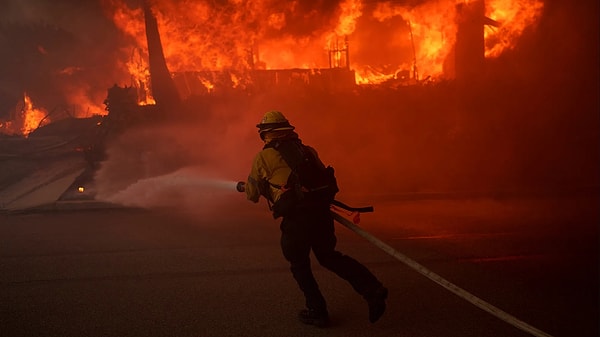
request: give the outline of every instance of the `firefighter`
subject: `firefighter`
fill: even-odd
[[[363,265],[354,259],[336,250],[336,237],[334,231],[334,222],[328,201],[298,205],[282,216],[280,227],[281,233],[281,247],[284,257],[290,264],[291,272],[305,298],[306,309],[301,310],[298,317],[303,323],[324,328],[330,322],[326,302],[312,273],[309,254],[311,249],[320,264],[351,284],[355,291],[365,299],[368,305],[370,322],[374,324],[385,312],[388,291],[376,277]],[[259,134],[266,146],[255,157],[247,182],[238,183],[238,191],[245,192],[248,200],[257,203],[262,195],[270,205],[276,206],[285,190],[281,187],[286,185],[292,169],[282,157],[279,151],[269,145],[273,142],[282,142],[291,141],[301,143],[294,128],[280,111],[268,111],[257,126]],[[314,149],[308,147],[319,163],[323,165]]]

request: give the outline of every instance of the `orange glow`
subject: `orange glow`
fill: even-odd
[[[126,62],[126,67],[128,70],[135,87],[139,88],[138,97],[138,105],[150,105],[156,103],[152,95],[150,88],[150,74],[148,62],[142,56],[138,48],[136,48],[131,59]]]
[[[210,92],[214,89],[214,85],[209,81],[205,79],[200,79],[202,84],[205,86],[208,91],[209,92]]]
[[[435,77],[444,77],[444,62],[451,51],[455,41],[456,30],[455,21],[457,3],[469,3],[469,1],[439,1],[426,3],[409,9],[399,6],[394,6],[389,2],[379,4],[373,14],[376,19],[384,21],[399,15],[411,25],[414,43],[416,64],[423,75]],[[488,0],[486,4],[486,16],[499,22],[501,26],[497,28],[488,26],[485,30],[485,57],[498,57],[503,51],[513,47],[526,27],[534,24],[540,18],[543,4],[540,0]]]
[[[115,25],[127,35],[133,38],[134,44],[131,49],[125,53],[130,55],[129,59],[123,61],[124,68],[127,69],[131,78],[132,85],[139,89],[138,95],[139,99],[138,104],[143,105],[156,104],[150,90],[150,76],[149,65],[147,59],[147,45],[145,33],[145,28],[143,16],[143,12],[141,8],[133,9],[128,8],[125,3],[117,0],[111,0],[106,2],[106,6],[110,7]]]
[[[515,42],[527,27],[535,24],[539,19],[541,15],[543,7],[541,0],[496,0],[487,2],[486,12],[486,16],[500,22],[501,26],[497,28],[492,27],[485,30],[486,49],[485,53],[486,57],[496,57],[502,54],[502,51],[513,48]]]
[[[14,122],[12,121],[0,121],[0,133],[9,134],[13,134],[14,132],[12,131]]]
[[[102,102],[103,96],[97,96],[96,99],[92,99],[88,94],[94,90],[81,84],[77,85],[69,85],[64,87],[70,93],[66,98],[69,105],[71,105],[75,111],[73,111],[74,115],[80,118],[90,117],[96,115],[106,115],[107,111],[96,102]]]
[[[427,3],[413,8],[407,8],[399,6],[394,6],[390,3],[383,3],[379,4],[373,14],[374,18],[381,22],[385,21],[397,16],[402,17],[406,22],[409,33],[402,36],[406,44],[414,45],[414,54],[411,58],[415,64],[410,65],[404,64],[402,68],[413,68],[416,66],[420,69],[419,72],[427,76],[439,77],[443,75],[443,68],[444,62],[455,42],[456,27],[454,23],[455,9],[455,4],[452,0]]]
[[[340,7],[342,12],[340,16],[338,24],[334,32],[339,36],[344,36],[352,34],[356,28],[356,19],[362,16],[362,4],[360,0],[346,0],[340,4]]]
[[[244,82],[244,76],[252,69],[326,68],[330,65],[336,67],[343,65],[340,53],[333,53],[333,60],[328,60],[327,51],[340,50],[340,41],[349,40],[350,66],[355,71],[357,84],[373,84],[396,78],[408,79],[404,75],[408,69],[412,83],[428,78],[433,80],[452,76],[445,73],[445,66],[452,52],[456,38],[456,5],[470,1],[444,0],[426,2],[417,6],[401,6],[393,1],[375,3],[358,0],[343,0],[329,17],[316,11],[302,11],[299,2],[276,2],[265,0],[243,1],[231,1],[221,5],[207,2],[180,2],[164,0],[153,2],[153,11],[157,19],[167,65],[172,72],[233,71],[237,74],[231,81],[237,86]],[[488,0],[486,4],[486,16],[500,23],[499,27],[485,28],[485,57],[497,57],[504,51],[513,47],[526,28],[535,24],[540,17],[543,4],[540,0]],[[129,9],[122,0],[106,0],[105,4],[117,27],[132,39],[135,58],[124,61],[135,85],[147,91],[149,79],[146,41],[142,9]],[[384,25],[392,37],[388,44],[394,44],[403,48],[392,65],[381,66],[364,60],[369,56],[376,57],[376,47],[366,34],[360,39],[358,32],[369,29],[368,25]],[[303,21],[318,23],[310,26],[311,31],[294,31]],[[359,62],[353,56],[352,51],[364,53]],[[203,82],[209,90],[211,79],[207,78]],[[152,102],[151,92],[146,92],[146,96]]]
[[[357,84],[379,84],[384,82],[393,78],[395,76],[392,74],[388,74],[376,72],[376,71],[368,67],[365,67],[360,69],[360,70],[356,72],[356,80]]]
[[[23,124],[21,128],[21,133],[26,137],[33,131],[37,129],[41,125],[43,121],[47,124],[50,121],[46,118],[47,113],[44,109],[34,108],[31,98],[24,92],[24,106],[22,112],[23,120]]]

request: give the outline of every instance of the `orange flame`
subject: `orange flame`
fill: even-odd
[[[0,133],[15,135],[21,135],[28,137],[30,133],[34,131],[38,128],[52,122],[50,118],[47,110],[43,108],[35,107],[32,98],[24,91],[23,96],[22,106],[20,102],[15,109],[16,113],[7,121],[0,121]],[[89,117],[95,115],[105,115],[107,112],[96,105],[88,95],[88,88],[80,86],[75,86],[67,88],[71,95],[67,97],[68,103],[74,107],[84,108],[84,111],[72,111],[78,118]]]
[[[340,15],[338,24],[335,29],[335,33],[339,36],[344,36],[352,34],[355,31],[357,23],[356,22],[358,18],[362,16],[362,4],[360,0],[346,0],[340,4],[340,7],[342,12]]]
[[[488,1],[486,9],[486,16],[500,22],[501,26],[497,29],[490,28],[485,31],[486,48],[485,53],[486,57],[496,57],[502,54],[505,50],[512,49],[516,40],[520,37],[526,28],[535,24],[539,19],[541,15],[543,7],[543,3],[539,0],[497,0],[495,1]]]
[[[327,58],[327,50],[339,49],[338,40],[348,38],[350,50],[367,55],[359,58],[350,57],[351,68],[355,70],[358,84],[378,83],[395,78],[406,79],[407,69],[413,82],[426,78],[446,78],[444,63],[448,61],[456,39],[456,4],[470,2],[463,0],[446,0],[430,1],[414,7],[402,6],[393,1],[375,3],[358,0],[342,0],[329,19],[317,11],[308,11],[298,2],[275,2],[266,0],[230,1],[219,5],[214,2],[182,2],[165,0],[153,2],[153,7],[159,26],[165,56],[169,69],[174,72],[193,71],[234,71],[236,78],[231,80],[237,85],[243,82],[243,77],[250,69],[323,68],[331,64]],[[526,28],[536,23],[540,17],[543,4],[541,0],[487,0],[486,5],[486,16],[499,22],[502,26],[485,29],[485,57],[495,57],[513,47]],[[137,86],[148,88],[148,66],[145,60],[147,52],[142,9],[129,9],[122,0],[105,0],[116,26],[133,39],[132,49],[140,51],[139,56],[127,61],[127,68]],[[398,45],[400,51],[392,64],[384,66],[369,62],[367,56],[376,54],[370,36],[357,34],[362,30],[369,29],[369,25],[386,26],[392,40],[382,43]],[[302,26],[305,22],[315,23],[309,32]],[[335,66],[339,66],[340,54],[335,54]]]
[[[420,72],[426,76],[439,77],[443,76],[443,69],[444,63],[455,42],[456,27],[454,23],[455,5],[451,0],[426,3],[418,7],[410,8],[395,6],[388,2],[379,4],[373,13],[373,17],[379,21],[384,22],[398,16],[406,21],[405,33],[399,37],[404,39],[404,43],[412,46],[413,53],[412,57],[413,65],[403,64],[396,70],[418,67]]]
[[[34,108],[31,98],[24,92],[24,104],[23,108],[21,112],[22,118],[22,125],[20,130],[22,135],[26,137],[33,131],[42,125],[42,121],[48,123],[47,113],[44,109]]]

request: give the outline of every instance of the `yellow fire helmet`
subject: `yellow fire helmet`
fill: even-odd
[[[292,126],[282,112],[273,110],[265,113],[259,124],[255,126],[260,129],[258,131],[261,136],[264,132],[277,131],[290,130],[294,130],[296,127]]]

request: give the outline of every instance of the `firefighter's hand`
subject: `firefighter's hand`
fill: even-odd
[[[236,186],[236,190],[239,192],[245,192],[245,187],[246,183],[242,181],[241,181],[239,182],[238,182]]]

